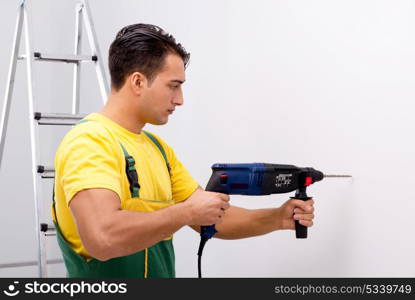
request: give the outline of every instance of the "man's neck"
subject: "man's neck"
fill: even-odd
[[[145,123],[140,121],[137,115],[135,109],[128,105],[130,101],[122,96],[122,95],[111,93],[108,98],[106,105],[97,113],[99,113],[110,119],[124,128],[136,134],[140,134],[143,127],[144,127]]]

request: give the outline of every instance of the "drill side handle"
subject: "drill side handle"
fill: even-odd
[[[305,226],[300,224],[298,220],[295,220],[295,224],[296,236],[297,239],[305,239],[307,238],[308,228]],[[297,199],[305,201],[313,198],[307,196],[306,191],[306,187],[300,187],[296,192],[295,196],[293,197],[289,197],[292,199]]]

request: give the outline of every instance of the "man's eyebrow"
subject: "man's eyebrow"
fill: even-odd
[[[174,80],[170,80],[170,82],[174,82],[182,84],[186,81],[185,80],[173,79]]]

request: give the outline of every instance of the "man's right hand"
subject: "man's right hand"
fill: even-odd
[[[213,192],[204,191],[203,189],[197,189],[184,203],[189,214],[190,218],[188,225],[205,225],[220,224],[224,215],[226,210],[230,207],[229,202],[230,198],[229,195]]]

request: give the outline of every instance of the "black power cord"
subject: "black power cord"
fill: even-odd
[[[201,236],[201,238],[197,255],[198,255],[198,278],[202,278],[201,269],[201,261],[203,250],[205,245],[208,240],[208,238]]]
[[[198,253],[198,278],[202,278],[201,273],[201,259],[204,247],[207,241],[214,236],[217,232],[215,225],[210,225],[208,226],[201,226],[200,235],[201,238],[200,241]]]

